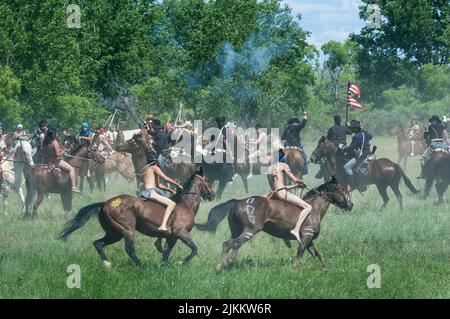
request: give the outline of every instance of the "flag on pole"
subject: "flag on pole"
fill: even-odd
[[[359,99],[361,96],[361,92],[359,88],[355,85],[351,85],[349,82],[348,91],[348,96],[347,103],[348,107],[350,107],[358,109],[364,109],[364,107],[353,97],[352,93],[355,93]]]

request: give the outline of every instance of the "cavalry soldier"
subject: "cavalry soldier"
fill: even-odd
[[[284,141],[285,147],[292,147],[299,148],[304,156],[304,160],[303,175],[307,175],[308,171],[309,157],[305,149],[303,144],[301,144],[300,131],[306,126],[308,119],[307,112],[304,112],[302,122],[297,118],[293,118],[288,121],[286,126],[282,135],[282,140]]]
[[[42,148],[43,152],[42,152],[44,163],[54,166],[68,173],[69,175],[72,187],[72,192],[76,193],[80,193],[79,189],[77,188],[75,170],[70,164],[63,160],[64,151],[54,131],[50,129],[47,132],[43,144]]]
[[[414,151],[414,147],[416,143],[420,143],[421,137],[421,129],[419,125],[418,124],[416,119],[412,119],[410,128],[408,130],[408,134],[407,134],[409,141],[410,139],[411,147],[411,156],[414,156],[415,152]]]
[[[89,124],[88,122],[83,122],[81,128],[81,130],[78,136],[77,135],[77,140],[88,145],[91,143],[92,143],[94,136],[94,132],[90,129]]]
[[[341,124],[341,118],[339,115],[335,115],[334,118],[334,124],[328,131],[327,135],[327,139],[341,149],[342,145],[347,145],[347,135],[351,135],[352,133],[350,128],[347,123],[345,126]],[[316,175],[315,177],[319,179],[323,177],[322,166],[326,160],[326,158],[321,159],[322,163],[321,163],[319,171]]]
[[[28,136],[27,138],[26,133],[22,124],[18,124],[16,127],[16,130],[13,135],[13,140],[16,141],[24,140],[28,140]]]
[[[169,159],[170,159],[170,150],[168,142],[168,138],[164,131],[159,119],[152,119],[151,126],[150,130],[148,132],[152,137],[154,141],[153,145],[156,152],[159,163],[162,163]]]
[[[342,147],[343,151],[351,156],[351,159],[344,165],[344,169],[349,179],[348,186],[353,187],[354,183],[353,168],[358,166],[364,160],[369,156],[371,152],[371,148],[370,141],[373,137],[370,133],[362,129],[360,122],[352,119],[350,127],[353,134],[354,133],[350,146],[346,147]]]
[[[299,232],[303,223],[309,215],[312,209],[311,205],[293,194],[288,192],[288,190],[299,187],[303,188],[307,186],[302,180],[293,175],[289,167],[286,162],[286,158],[283,150],[280,149],[279,154],[279,162],[272,165],[269,169],[268,180],[272,191],[271,195],[276,194],[280,200],[284,200],[302,209],[297,222],[294,228],[291,232],[299,242],[301,242]],[[288,176],[296,184],[288,186],[284,185],[284,175]]]
[[[328,130],[327,139],[334,144],[339,147],[341,145],[347,145],[346,139],[347,135],[351,135],[353,133],[347,123],[344,127],[344,125],[341,125],[341,118],[339,115],[335,115],[337,116],[334,116],[334,122],[335,124]]]
[[[34,162],[37,163],[43,163],[42,154],[42,149],[43,143],[46,133],[48,129],[48,124],[46,120],[43,120],[39,122],[39,129],[35,131],[32,135],[30,139],[30,142],[33,146],[36,149]]]
[[[420,159],[422,168],[422,174],[419,178],[423,178],[423,168],[426,163],[431,155],[434,151],[438,151],[440,150],[445,151],[444,140],[448,139],[447,125],[440,120],[439,116],[433,115],[429,121],[430,125],[428,127],[427,131],[424,132],[424,137],[428,145],[427,149]]]
[[[255,127],[256,133],[256,139],[248,141],[248,144],[255,145],[256,149],[256,151],[255,151],[248,156],[250,171],[248,176],[247,177],[247,178],[251,178],[253,176],[252,171],[253,173],[253,164],[255,160],[264,155],[266,155],[262,149],[261,150],[261,146],[263,146],[267,144],[267,140],[268,136],[265,132],[261,131],[261,125],[257,124]]]
[[[170,216],[176,205],[177,204],[166,196],[163,191],[167,191],[173,194],[177,193],[176,192],[160,183],[159,182],[159,177],[168,183],[169,183],[174,185],[181,190],[184,188],[178,183],[163,173],[161,169],[158,166],[158,160],[154,159],[148,163],[144,176],[144,190],[140,196],[142,199],[149,200],[153,200],[165,206],[166,208],[162,223],[158,230],[168,232],[167,223]]]

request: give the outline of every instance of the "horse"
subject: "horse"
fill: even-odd
[[[435,186],[438,196],[435,204],[440,204],[445,202],[447,205],[444,195],[450,183],[450,153],[439,151],[437,151],[432,153],[431,157],[429,159],[425,164],[423,168],[423,175],[426,181],[425,184],[424,194],[424,198],[427,198],[429,196],[431,188],[433,185],[434,181],[437,181]]]
[[[401,211],[403,208],[403,197],[399,188],[401,178],[409,190],[414,194],[420,193],[414,186],[401,167],[397,164],[386,158],[382,158],[373,161],[369,166],[366,176],[358,175],[358,187],[375,184],[383,200],[383,204],[381,210],[385,208],[389,202],[389,198],[387,194],[387,188],[390,187],[394,193],[399,203]],[[323,136],[319,141],[317,146],[311,156],[311,161],[316,164],[319,164],[322,158],[326,158],[325,167],[325,171],[343,181],[348,180],[343,168],[347,160],[342,151],[334,144]]]
[[[136,231],[151,237],[157,237],[159,242],[163,237],[167,240],[163,251],[162,262],[168,262],[171,251],[178,240],[180,240],[191,249],[191,253],[182,262],[188,263],[197,253],[197,248],[189,233],[193,229],[195,217],[200,205],[201,198],[210,200],[214,200],[214,193],[201,169],[192,175],[186,184],[183,191],[179,191],[172,198],[177,204],[168,222],[168,226],[172,229],[172,233],[162,232],[157,229],[161,224],[165,210],[165,206],[153,201],[145,201],[139,198],[128,195],[117,196],[105,202],[93,204],[82,208],[72,220],[68,222],[58,238],[66,241],[72,233],[83,226],[91,217],[98,215],[100,224],[106,233],[104,237],[93,242],[94,246],[101,258],[104,266],[111,267],[111,263],[105,255],[104,247],[125,239],[125,249],[129,256],[136,265],[140,265],[142,261],[136,256],[135,247],[135,239]]]
[[[408,157],[411,157],[412,151],[412,146],[411,144],[413,141],[406,136],[405,131],[402,125],[398,122],[391,130],[391,134],[397,135],[398,145],[398,151],[399,155],[398,164],[400,164],[403,159],[403,167],[406,167],[406,164]],[[419,141],[414,141],[414,153],[414,157],[422,155],[426,149],[426,144],[423,139]]]
[[[283,239],[286,245],[290,248],[290,240],[295,240],[295,236],[289,232],[294,228],[301,210],[296,206],[279,199],[269,199],[258,195],[240,200],[232,199],[211,209],[206,224],[196,224],[196,228],[202,231],[215,232],[220,222],[228,215],[228,221],[231,234],[231,238],[223,243],[222,261],[216,266],[216,270],[220,271],[233,265],[236,259],[238,251],[242,245],[251,239],[256,233],[263,231],[275,237]],[[348,211],[352,210],[353,205],[345,189],[333,177],[330,182],[325,183],[316,189],[310,190],[303,199],[314,207],[300,229],[300,241],[294,266],[299,267],[301,259],[306,248],[324,267],[323,262],[313,242],[319,235],[321,222],[331,204]]]
[[[27,194],[25,203],[26,209],[24,218],[31,217],[35,217],[37,214],[37,210],[44,198],[45,194],[50,193],[60,194],[64,210],[67,214],[71,210],[72,206],[72,198],[71,183],[68,174],[53,166],[45,164],[36,164],[26,173],[26,182]],[[79,176],[81,169],[91,160],[101,163],[104,159],[97,151],[85,145],[81,144],[73,150],[74,155],[69,156],[68,163],[74,167],[76,176]],[[37,192],[36,201],[34,200]]]
[[[303,170],[305,163],[305,161],[304,156],[300,148],[287,146],[284,149],[285,154],[286,158],[286,162],[290,168],[294,176],[301,179],[302,178]],[[287,179],[285,182],[287,183]]]
[[[12,161],[14,169],[10,172],[12,181],[10,180],[2,180],[1,187],[1,195],[2,195],[5,212],[6,215],[8,211],[8,202],[9,192],[12,188],[17,194],[20,200],[22,208],[22,215],[25,211],[25,197],[23,191],[23,186],[24,176],[27,170],[34,165],[32,153],[32,148],[31,144],[27,141],[23,140],[24,141],[18,141],[16,145],[6,157],[5,161]]]

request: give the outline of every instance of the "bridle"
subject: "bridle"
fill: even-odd
[[[205,190],[209,193],[207,194],[210,195],[214,192],[213,191],[210,187],[205,179],[205,177],[198,174],[195,174],[195,177],[197,177],[201,179],[202,181],[202,185],[207,189]],[[184,194],[189,195],[187,194],[203,196],[203,194],[199,192],[184,192],[181,194],[186,195]]]

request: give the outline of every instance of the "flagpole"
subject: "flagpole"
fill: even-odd
[[[349,110],[348,99],[346,102],[346,118],[345,123],[347,126],[348,120]],[[350,88],[351,84],[349,80],[348,84],[348,88],[347,92],[348,96],[349,97],[351,93],[350,90]]]

